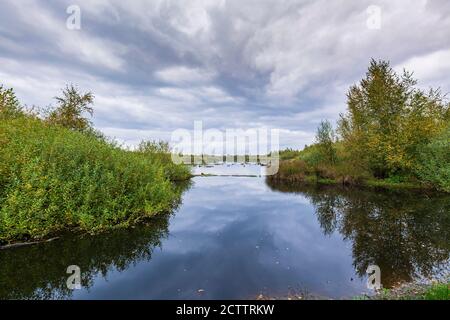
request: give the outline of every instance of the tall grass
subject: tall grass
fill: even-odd
[[[65,230],[80,230],[94,233],[106,229],[134,224],[146,218],[170,210],[180,200],[180,193],[172,181],[189,177],[189,170],[183,166],[177,166],[160,155],[154,155],[149,152],[129,151],[91,135],[48,124],[40,120],[24,116],[14,119],[0,120],[0,243],[33,239],[41,239]]]

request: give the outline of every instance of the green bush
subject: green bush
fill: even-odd
[[[450,193],[450,129],[439,135],[450,123],[450,102],[439,90],[430,89],[428,93],[416,87],[417,80],[408,72],[398,75],[390,66],[390,62],[372,60],[365,77],[360,83],[351,87],[347,95],[347,113],[342,114],[338,125],[337,136],[330,122],[322,121],[318,128],[314,144],[292,155],[288,150],[281,153],[281,158],[279,174],[275,178],[291,180],[304,180],[305,176],[310,180],[339,182],[358,185],[409,187],[434,187]],[[300,179],[291,176],[302,177]]]
[[[390,62],[372,60],[365,78],[358,84],[351,87],[347,95],[347,113],[342,115],[339,122],[338,131],[344,144],[355,161],[359,161],[363,165],[367,167],[375,177],[383,179],[396,174],[411,174],[415,168],[417,148],[422,145],[427,143],[445,128],[450,118],[450,105],[440,91],[431,89],[428,93],[416,87],[417,80],[413,78],[412,73],[404,71],[400,76],[390,66]]]
[[[299,151],[293,150],[288,148],[288,149],[283,150],[279,152],[279,156],[280,160],[290,160],[298,158],[299,154]]]
[[[313,144],[313,145],[306,147],[301,152],[300,150],[299,159],[300,159],[306,162],[308,166],[312,167],[316,167],[320,164],[325,162],[325,158],[324,158],[319,146],[317,144]]]
[[[323,181],[325,180],[347,184],[363,184],[365,180],[369,180],[372,176],[368,170],[360,166],[358,162],[353,160],[346,150],[341,142],[335,142],[332,147],[333,149],[333,162],[330,162],[324,154],[321,144],[315,144],[306,147],[302,150],[297,152],[295,160],[281,160],[278,174],[272,178],[277,179],[296,181],[313,180],[319,180]]]
[[[0,120],[0,242],[43,238],[64,230],[80,230],[90,232],[96,232],[114,227],[129,225],[156,214],[168,211],[179,201],[180,193],[172,181],[190,176],[187,167],[174,165],[171,161],[165,162],[160,158],[149,153],[136,152],[124,150],[95,136],[48,124],[40,120],[26,117],[16,119]]]
[[[15,118],[22,115],[22,108],[19,102],[14,93],[13,89],[4,89],[3,85],[0,85],[0,120],[4,119],[8,119]]]
[[[425,182],[431,183],[439,189],[445,191],[450,192],[450,126],[443,133],[421,148],[418,155],[418,165],[416,171],[419,178]]]
[[[185,180],[189,179],[190,175],[190,171],[186,170],[186,166],[172,164],[171,151],[170,147],[168,142],[162,141],[144,141],[139,144],[137,152],[141,153],[146,157],[153,162],[164,166],[164,170],[165,174],[170,180],[174,181]]]
[[[92,122],[83,115],[88,113],[91,117],[94,111],[92,105],[94,101],[94,95],[90,92],[86,93],[82,93],[75,86],[71,85],[62,90],[62,97],[56,97],[57,107],[49,113],[46,119],[49,123],[82,132],[93,131]]]
[[[426,291],[423,297],[426,300],[450,300],[450,283],[446,284],[434,284],[431,288]]]

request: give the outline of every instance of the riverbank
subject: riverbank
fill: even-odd
[[[303,162],[296,160],[281,160],[279,166],[279,170],[276,175],[268,176],[268,179],[274,182],[303,184],[308,185],[340,185],[378,189],[376,188],[395,190],[408,190],[430,192],[434,192],[439,191],[433,185],[423,183],[415,179],[398,179],[394,178],[378,179],[368,176],[359,176],[341,175],[333,173],[329,170],[326,172],[313,172],[313,170],[305,169],[305,165]]]
[[[357,296],[350,299],[351,300],[450,300],[450,282],[444,283],[435,282],[435,283],[422,284],[416,283],[408,283],[392,289],[384,289],[373,295],[367,295]],[[283,296],[275,297],[261,294],[253,299],[262,301],[269,300],[335,300],[328,297],[301,292],[291,292]],[[339,300],[350,300],[348,298],[338,299]]]
[[[360,296],[353,298],[356,300],[450,300],[450,282],[437,283],[439,282],[426,284],[412,283],[404,284],[396,288],[392,289],[386,289],[382,290],[378,293],[372,296]]]

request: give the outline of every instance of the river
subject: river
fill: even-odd
[[[450,233],[450,197],[443,195],[428,195],[416,192],[371,190],[337,187],[317,187],[272,183],[257,175],[259,168],[236,166],[237,172],[226,166],[216,166],[216,172],[227,176],[197,176],[183,195],[182,203],[174,213],[154,218],[149,225],[110,232],[96,236],[65,235],[59,240],[32,246],[0,251],[0,299],[250,299],[261,295],[273,297],[300,296],[305,297],[350,298],[358,295],[374,293],[366,285],[367,277],[366,270],[369,265],[379,265],[381,273],[383,287],[390,288],[401,282],[438,277],[449,271]],[[68,290],[66,268],[72,264],[80,267],[83,287],[79,290]],[[214,173],[214,168],[207,168],[205,174]],[[234,176],[248,173],[256,176]],[[204,172],[197,168],[196,173]]]

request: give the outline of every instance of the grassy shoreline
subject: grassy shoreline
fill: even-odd
[[[450,281],[446,282],[437,282],[424,284],[412,283],[406,283],[395,288],[389,289],[383,289],[372,295],[362,295],[347,298],[343,297],[336,300],[355,300],[361,301],[374,300],[450,300]],[[277,300],[335,300],[325,296],[302,292],[289,292],[291,293],[281,296],[273,296],[260,294],[253,299],[264,301]]]
[[[296,164],[296,161],[288,160],[283,160],[279,162],[280,168],[278,173],[272,176],[268,176],[268,179],[274,182],[292,183],[310,185],[338,185],[355,187],[376,189],[399,190],[407,190],[429,192],[443,192],[428,184],[423,183],[419,181],[394,181],[391,179],[378,179],[373,177],[355,178],[350,176],[328,177],[319,176],[315,175]]]
[[[438,282],[425,284],[409,283],[401,285],[397,288],[380,290],[381,291],[372,296],[360,296],[354,297],[354,300],[450,300],[450,281],[448,282]]]
[[[285,183],[285,182],[290,183],[310,185],[348,186],[358,188],[368,188],[379,189],[377,188],[392,190],[404,190],[421,191],[438,192],[436,189],[426,186],[420,184],[408,183],[395,183],[387,181],[381,180],[370,180],[362,182],[354,183],[344,183],[341,181],[335,180],[333,179],[317,178],[313,176],[309,176],[304,179],[293,179],[287,178],[269,177],[269,179],[275,182],[279,181]]]

